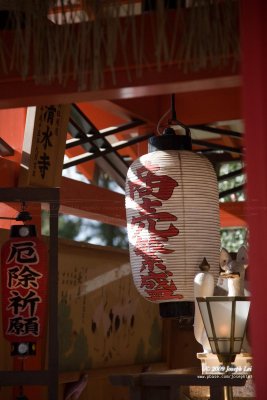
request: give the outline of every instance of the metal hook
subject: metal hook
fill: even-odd
[[[22,201],[21,204],[21,210],[23,213],[26,209],[26,205],[25,201]]]
[[[180,126],[185,130],[185,134],[190,137],[191,137],[191,132],[189,127],[177,119],[176,115],[175,102],[175,94],[172,94],[171,97],[171,120],[167,121],[169,122],[169,125],[176,125]]]

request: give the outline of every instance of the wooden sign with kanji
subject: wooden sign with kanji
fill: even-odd
[[[70,105],[48,105],[50,106],[28,107],[27,112],[23,148],[21,167],[19,182],[19,186],[31,186],[54,187],[60,186],[66,141],[67,129],[70,111]]]

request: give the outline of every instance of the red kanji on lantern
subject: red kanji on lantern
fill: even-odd
[[[203,258],[203,253],[210,260],[212,273],[216,278],[220,242],[219,231],[219,223],[218,188],[216,177],[212,166],[206,158],[189,151],[165,148],[147,154],[134,161],[128,170],[126,182],[126,208],[130,258],[134,282],[140,294],[149,301],[160,303],[167,303],[181,301],[194,301],[193,281],[197,269]]]
[[[35,342],[43,336],[46,323],[47,303],[47,272],[47,250],[43,241],[31,233],[33,225],[28,226],[14,226],[18,234],[20,228],[23,233],[22,237],[17,234],[4,243],[1,250],[2,295],[2,310],[3,332],[6,339],[11,342]],[[28,229],[29,235],[26,234]]]
[[[163,202],[171,198],[174,190],[178,186],[178,182],[166,174],[160,174],[161,168],[148,162],[136,169],[136,179],[132,180],[128,180],[128,188],[131,199],[136,201],[136,210],[135,214],[131,216],[130,223],[136,243],[134,250],[135,255],[140,257],[140,279],[139,288],[144,291],[146,298],[152,301],[171,300],[184,298],[181,294],[177,293],[177,288],[172,278],[173,273],[167,269],[166,263],[158,254],[164,254],[171,253],[175,250],[168,248],[168,239],[179,235],[179,229],[173,223],[177,223],[177,217],[171,213],[164,211]],[[143,239],[144,230],[146,233],[146,240]]]

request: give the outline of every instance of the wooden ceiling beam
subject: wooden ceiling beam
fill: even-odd
[[[206,124],[218,121],[228,121],[242,118],[242,113],[240,100],[241,90],[240,86],[220,88],[214,87],[210,89],[197,90],[194,92],[178,92],[173,89],[173,93],[175,93],[175,102],[177,118],[183,122],[190,125],[199,124]],[[152,124],[157,125],[159,120],[170,108],[170,95],[162,95],[160,96],[113,100],[116,105],[125,109],[129,113]],[[164,120],[167,121],[168,117]]]
[[[74,215],[81,218],[86,218],[117,226],[126,226],[126,221],[125,207],[124,204],[125,198],[122,194],[90,184],[79,182],[75,180],[63,177],[60,193],[60,212],[67,214]]]
[[[91,219],[117,226],[126,226],[125,195],[115,192],[93,185],[80,182],[67,178],[62,178],[62,185],[60,193],[60,212],[77,216],[78,217]],[[220,212],[221,228],[240,227],[246,227],[245,212],[245,202],[228,202],[226,203],[220,203]]]
[[[1,93],[0,108],[9,108],[33,106],[35,105],[77,103],[100,100],[129,99],[134,99],[144,97],[166,95],[173,93],[182,94],[190,93],[193,98],[197,92],[201,92],[206,93],[213,90],[226,90],[240,88],[241,83],[238,75],[223,76],[221,74],[214,78],[210,77],[211,71],[204,71],[201,78],[196,80],[192,74],[181,76],[177,70],[177,67],[163,67],[162,72],[152,71],[144,71],[142,78],[136,79],[131,83],[129,81],[122,78],[123,72],[119,76],[116,85],[112,85],[111,76],[110,72],[106,72],[105,85],[104,89],[77,91],[75,82],[70,80],[68,84],[64,87],[56,83],[52,85],[36,85],[33,78],[29,78],[24,81],[17,77],[13,79],[5,79],[4,75],[0,76],[0,89]],[[201,123],[210,121],[197,120],[190,123]],[[221,120],[214,116],[214,121]]]

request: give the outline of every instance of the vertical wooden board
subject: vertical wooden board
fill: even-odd
[[[162,324],[159,314],[158,305],[146,301],[138,293],[133,283],[128,257],[128,252],[99,246],[70,244],[61,241],[59,256],[59,314],[60,344],[60,367],[62,371],[77,370],[135,364],[147,364],[160,361],[162,357]]]
[[[169,365],[171,369],[184,368],[199,367],[201,366],[200,362],[197,358],[197,353],[202,351],[201,345],[196,341],[194,336],[193,327],[180,328],[176,320],[171,320],[171,329],[169,339],[167,341],[169,349]]]
[[[60,182],[62,173],[62,169],[66,143],[67,128],[70,111],[70,105],[50,105],[50,106],[28,107],[27,114],[24,139],[20,174],[19,181],[19,186],[36,186],[53,187],[60,186]]]
[[[162,360],[162,324],[158,310],[158,306],[144,300],[135,289],[132,279],[129,265],[127,251],[99,246],[87,245],[61,240],[59,247],[59,325],[60,365],[62,371],[70,370],[79,371],[86,369],[96,372],[96,376],[90,377],[87,388],[81,398],[94,400],[105,399],[109,393],[111,399],[122,400],[128,399],[128,390],[125,388],[111,387],[108,376],[113,372],[113,368],[121,368],[121,372],[125,370],[125,365],[133,365],[134,370],[140,371],[142,367]],[[12,359],[9,354],[9,344],[5,341],[1,329],[0,334],[0,344],[3,355],[0,359],[0,370],[12,369]],[[2,387],[0,393],[0,399],[10,400],[12,395],[12,388]],[[40,399],[47,399],[45,388],[37,388],[42,392],[38,393]],[[7,232],[1,231],[0,236],[1,244],[7,237]],[[113,313],[113,324],[110,318],[110,309]],[[98,367],[103,368],[100,377],[98,373]],[[60,397],[63,393],[64,388],[60,387]],[[92,326],[97,326],[93,333]],[[35,387],[31,387],[32,394]]]

